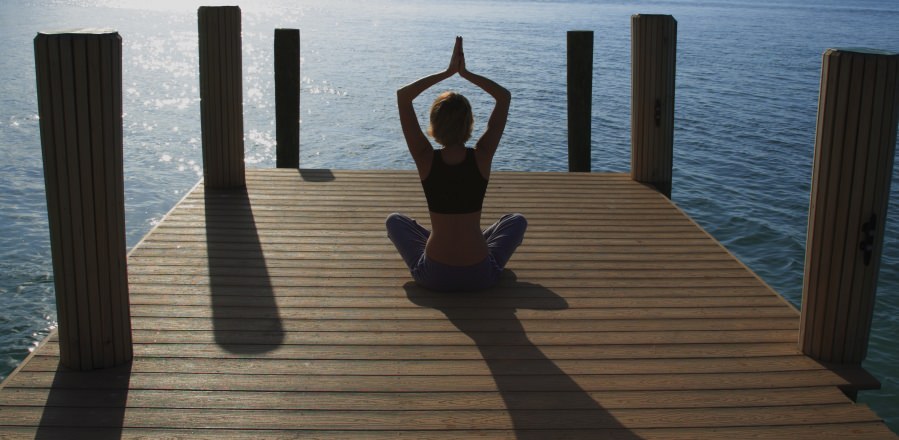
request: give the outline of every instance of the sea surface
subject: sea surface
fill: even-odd
[[[826,48],[863,47],[899,52],[899,0],[829,0],[593,1],[273,0],[243,2],[243,74],[247,167],[274,167],[273,29],[300,28],[302,36],[302,102],[301,161],[302,167],[346,169],[412,169],[396,116],[394,91],[401,85],[446,67],[455,35],[464,35],[468,68],[504,84],[514,95],[509,122],[494,168],[503,170],[566,171],[566,31],[595,31],[592,170],[628,172],[630,160],[630,16],[636,13],[673,15],[678,22],[673,200],[784,297],[800,306],[821,57]],[[33,39],[37,32],[89,27],[116,29],[123,38],[124,150],[127,244],[133,247],[201,178],[196,1],[0,0],[0,295],[0,379],[4,378],[56,325],[34,74]],[[871,341],[865,367],[883,383],[883,390],[862,393],[861,398],[899,432],[899,209],[899,169],[895,167]],[[456,78],[443,84],[472,97],[477,121],[484,121],[490,106],[484,95]],[[426,95],[415,103],[422,113],[432,96]]]

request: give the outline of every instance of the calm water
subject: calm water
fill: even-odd
[[[469,69],[495,78],[515,95],[497,169],[566,171],[565,31],[577,29],[595,30],[593,165],[595,172],[629,170],[630,14],[639,13],[673,14],[678,21],[674,200],[768,283],[796,305],[800,300],[821,54],[828,47],[871,47],[899,52],[899,4],[895,0],[819,1],[813,7],[797,0],[764,3],[748,0],[644,2],[620,1],[382,1],[374,2],[274,0],[243,5],[245,130],[248,167],[274,166],[272,39],[274,27],[302,29],[302,163],[304,167],[411,169],[395,113],[395,88],[446,66],[456,33],[465,36]],[[65,0],[40,2],[0,2],[0,172],[0,376],[5,377],[56,324],[34,83],[33,38],[37,31],[103,26],[119,30],[124,43],[125,179],[128,244],[133,246],[197,181],[201,174],[197,61],[196,4],[186,1],[163,2]],[[871,343],[866,367],[883,382],[883,390],[861,396],[899,432],[899,281],[899,166],[893,172],[893,186]],[[463,82],[451,81],[446,86],[469,94],[476,109],[486,109],[484,98]]]

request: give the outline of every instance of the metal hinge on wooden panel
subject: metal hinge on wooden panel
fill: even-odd
[[[861,228],[862,238],[859,245],[859,250],[863,252],[863,260],[865,265],[868,266],[872,258],[875,240],[875,232],[877,227],[876,214],[872,214],[868,222],[864,223]]]
[[[655,102],[654,116],[655,126],[659,128],[661,121],[661,103],[660,99],[656,99]]]

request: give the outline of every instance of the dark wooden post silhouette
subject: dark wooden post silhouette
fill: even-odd
[[[594,38],[593,31],[568,31],[567,36],[567,89],[568,111],[568,143],[569,171],[586,172],[591,171],[591,130],[593,59],[593,48]]]
[[[803,288],[799,345],[803,352],[820,361],[858,365],[864,360],[868,345],[889,195],[899,116],[899,55],[873,51],[828,49],[823,56]]]
[[[276,114],[276,168],[298,168],[300,159],[299,149],[300,131],[300,31],[296,29],[275,29],[274,48],[274,63]]]
[[[671,198],[673,152],[675,77],[677,21],[670,15],[643,15],[639,14],[632,16],[632,153],[631,175],[633,180],[653,186],[666,197]]]
[[[124,212],[121,37],[116,31],[86,30],[61,33],[39,33],[34,40],[38,106],[56,300],[59,326],[60,362],[69,369],[82,370],[110,367],[131,362],[133,354],[126,263]]]
[[[245,186],[245,175],[242,94],[241,13],[239,7],[233,6],[200,7],[198,11],[201,119],[204,177],[204,185],[209,188],[232,188]]]

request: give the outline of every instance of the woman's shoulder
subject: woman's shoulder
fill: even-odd
[[[429,176],[435,160],[439,160],[440,151],[436,149],[431,149],[431,151],[423,153],[414,157],[414,161],[419,174],[420,180],[424,181]]]
[[[492,163],[493,154],[492,150],[489,154],[486,150],[475,148],[470,149],[470,156],[476,164],[481,175],[485,180],[489,180]]]

